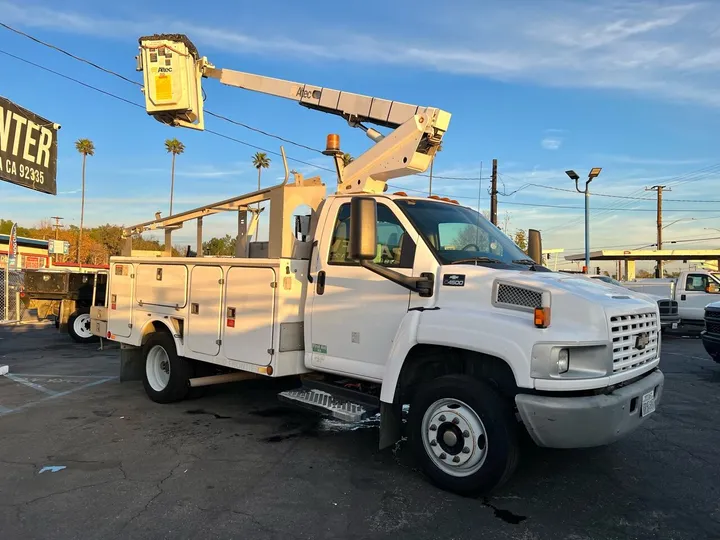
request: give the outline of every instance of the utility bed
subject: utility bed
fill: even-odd
[[[303,307],[308,265],[308,260],[277,259],[205,258],[159,258],[114,257],[110,266],[110,293],[107,306],[93,312],[93,333],[129,345],[140,346],[148,332],[156,329],[150,321],[162,321],[175,338],[178,355],[236,369],[271,376],[283,376],[304,373],[304,340]]]

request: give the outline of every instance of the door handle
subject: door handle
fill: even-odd
[[[326,273],[325,271],[319,271],[317,276],[316,293],[317,295],[321,295],[324,294],[325,283]]]
[[[683,294],[681,296],[681,301],[685,301],[686,300],[686,296],[687,295]]]

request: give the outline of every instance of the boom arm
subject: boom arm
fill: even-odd
[[[204,57],[200,57],[195,47],[185,35],[153,35],[140,38],[140,54],[138,58],[138,70],[144,72],[144,89],[147,112],[158,120],[170,125],[204,130],[203,103],[201,78],[214,78],[227,85],[296,101],[302,106],[343,117],[351,126],[361,128],[377,144],[347,165],[343,166],[339,148],[328,148],[325,153],[334,156],[338,174],[338,191],[346,193],[380,193],[386,190],[386,182],[390,179],[423,172],[428,168],[449,125],[450,114],[437,108],[419,106],[296,82],[225,69],[217,69]],[[391,133],[385,136],[362,124],[369,123],[392,129]]]
[[[202,73],[205,77],[214,78],[226,85],[297,101],[301,106],[344,117],[351,125],[363,122],[367,122],[394,129],[418,114],[430,112],[429,108],[388,100],[295,82],[226,69],[218,69],[207,63]]]

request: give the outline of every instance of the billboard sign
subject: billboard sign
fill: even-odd
[[[69,255],[69,242],[60,240],[48,240],[48,254],[54,254]]]
[[[14,223],[11,229],[8,246],[8,269],[17,269],[18,244],[17,239],[17,225],[18,224]]]
[[[5,98],[0,96],[0,179],[21,186],[53,195],[57,194],[56,182],[57,168],[57,131],[59,126],[25,109]]]

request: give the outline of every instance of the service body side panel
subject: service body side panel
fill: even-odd
[[[112,335],[122,337],[127,337],[131,336],[134,298],[133,300],[134,264],[127,262],[113,262],[110,269],[110,281],[108,321],[107,329]]]
[[[220,323],[223,283],[223,269],[219,266],[197,266],[192,266],[190,282],[190,307],[185,342],[187,348],[191,351],[214,356],[219,353]]]
[[[226,292],[226,319],[223,331],[222,353],[229,359],[264,366],[268,365],[272,362],[273,331],[276,273],[274,268],[231,267],[227,273]]]
[[[186,305],[187,297],[188,267],[183,264],[138,264],[136,271],[136,282],[135,293],[137,302],[141,305],[167,306],[181,308]]]

